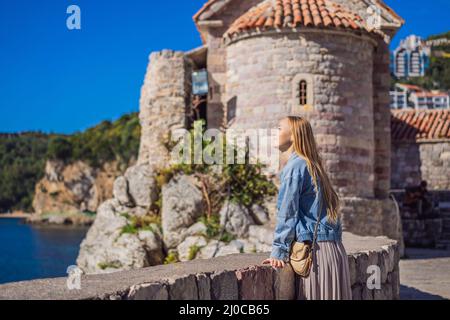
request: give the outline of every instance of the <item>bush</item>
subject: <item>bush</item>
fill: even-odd
[[[3,212],[15,210],[31,211],[31,207],[35,186],[39,180],[43,177],[45,166],[45,156],[50,136],[40,133],[35,133],[31,132],[18,135],[0,135],[0,211]]]
[[[187,259],[190,260],[194,260],[196,257],[201,248],[200,246],[196,245],[192,245],[189,249],[188,255]]]
[[[128,233],[129,234],[135,234],[141,231],[147,230],[148,231],[156,232],[155,227],[161,228],[161,220],[160,216],[150,215],[140,217],[136,216],[131,216],[125,212],[122,216],[123,216],[128,220],[128,224],[122,228],[120,235]]]
[[[59,159],[65,161],[71,158],[73,146],[69,139],[64,137],[55,137],[51,139],[50,140],[48,146],[47,154],[47,158],[53,160]]]
[[[166,257],[164,261],[164,265],[171,264],[179,262],[179,260],[178,253],[175,251],[170,251],[168,255]]]
[[[232,235],[221,230],[219,219],[219,212],[226,200],[243,205],[249,209],[254,204],[264,205],[264,197],[276,195],[277,187],[262,173],[263,165],[259,164],[254,165],[250,164],[246,160],[246,164],[226,164],[220,165],[220,170],[213,170],[213,166],[204,164],[195,164],[187,163],[177,164],[159,171],[156,176],[156,180],[160,192],[163,185],[167,183],[174,176],[180,173],[197,177],[201,183],[204,197],[205,205],[207,209],[205,215],[199,220],[206,225],[207,229],[205,236],[210,239],[215,238],[223,241],[228,242],[234,239]],[[208,141],[203,141],[203,148],[208,148],[214,142]],[[157,210],[160,210],[162,201],[161,192],[157,204]],[[164,142],[169,152],[172,152],[173,144]],[[191,130],[191,141],[194,141],[195,135],[197,131]],[[188,152],[193,154],[193,144]],[[226,146],[226,141],[223,141],[223,146]],[[237,150],[235,150],[235,155],[235,159],[237,155]],[[248,161],[248,150],[246,150],[247,158]],[[224,151],[224,157],[226,160],[226,154]]]
[[[122,265],[120,261],[113,261],[111,262],[99,262],[97,266],[102,270],[104,270],[110,268],[114,269],[118,269],[122,267]]]
[[[219,217],[216,214],[209,217],[205,216],[200,217],[199,221],[206,225],[206,232],[202,235],[209,239],[215,239],[228,243],[235,239],[235,236],[224,230],[222,230]]]

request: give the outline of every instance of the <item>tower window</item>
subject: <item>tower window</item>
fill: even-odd
[[[299,84],[299,104],[302,106],[306,105],[308,100],[307,99],[307,83],[305,80],[301,80]]]
[[[314,79],[312,74],[300,73],[295,76],[292,80],[292,104],[293,112],[302,112],[309,111],[313,110],[314,102]]]

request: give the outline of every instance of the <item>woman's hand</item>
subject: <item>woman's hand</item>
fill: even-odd
[[[284,268],[285,266],[285,262],[283,260],[279,260],[274,258],[268,258],[261,263],[265,264],[269,264],[274,268]]]

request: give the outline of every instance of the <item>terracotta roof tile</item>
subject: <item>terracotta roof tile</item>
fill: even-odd
[[[413,141],[419,139],[429,140],[434,139],[450,139],[450,110],[411,110],[403,111],[392,111],[391,126],[392,139],[395,141]]]
[[[362,18],[357,14],[349,11],[345,9],[331,0],[268,0],[250,9],[233,23],[226,33],[227,36],[232,36],[241,32],[263,27],[266,29],[288,27],[292,28],[306,26],[344,28],[356,30],[372,31],[367,26]],[[256,20],[258,24],[252,22]]]

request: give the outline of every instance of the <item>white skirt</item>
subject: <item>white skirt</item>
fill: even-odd
[[[296,277],[297,289],[297,298],[301,300],[352,300],[352,294],[349,267],[347,254],[342,242],[328,241],[323,242],[317,242],[315,248],[311,272],[308,278]]]

